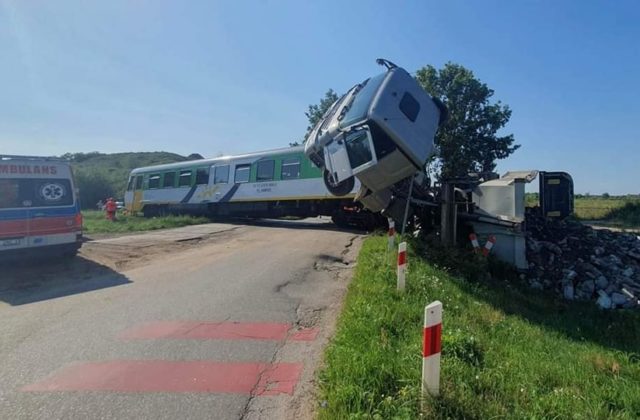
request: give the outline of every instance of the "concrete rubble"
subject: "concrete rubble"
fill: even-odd
[[[628,308],[640,308],[640,237],[634,234],[593,229],[574,220],[548,220],[531,211],[526,218],[528,272],[527,280],[532,288],[550,290],[554,291],[568,300],[593,301],[603,309]]]

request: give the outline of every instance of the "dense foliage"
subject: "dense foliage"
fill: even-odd
[[[508,122],[511,116],[511,109],[499,101],[494,103],[490,101],[494,94],[493,90],[474,76],[473,72],[459,64],[447,63],[441,70],[429,65],[418,70],[416,77],[418,81],[427,92],[442,101],[448,108],[448,120],[439,128],[436,138],[436,143],[439,149],[438,172],[440,177],[447,178],[465,176],[470,172],[478,172],[493,171],[496,166],[496,160],[506,158],[521,146],[514,144],[514,138],[512,134],[499,135],[498,133]]]

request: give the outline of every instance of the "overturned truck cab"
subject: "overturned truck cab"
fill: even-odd
[[[524,271],[528,266],[526,256],[525,185],[540,175],[540,210],[545,218],[565,218],[573,212],[573,180],[564,172],[519,171],[506,173],[502,178],[493,173],[469,174],[465,177],[441,180],[432,186],[424,167],[433,154],[435,134],[448,115],[446,108],[439,100],[430,96],[407,71],[386,60],[379,59],[377,63],[386,66],[387,71],[357,84],[333,104],[309,134],[305,142],[304,152],[324,173],[324,182],[332,195],[343,196],[354,189],[355,177],[360,181],[361,187],[355,198],[367,209],[395,220],[403,228],[413,222],[413,227],[425,232],[437,231],[443,245],[454,245],[471,231],[484,239],[490,237],[498,239],[493,252],[499,258]]]
[[[386,72],[370,78],[356,85],[334,103],[310,133],[305,143],[305,152],[316,165],[324,169],[325,184],[333,194],[340,195],[352,189],[355,176],[362,183],[357,199],[373,212],[381,211],[389,206],[393,194],[392,186],[422,171],[434,148],[434,138],[439,125],[446,117],[446,110],[443,104],[426,93],[413,77],[405,70],[386,60],[379,59],[378,63],[388,67]]]

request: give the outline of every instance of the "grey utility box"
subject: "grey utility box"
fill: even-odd
[[[484,182],[478,185],[472,192],[472,197],[476,207],[475,213],[487,217],[481,221],[472,222],[473,229],[480,239],[485,242],[491,234],[497,239],[492,251],[499,259],[511,263],[519,269],[525,270],[529,267],[526,257],[526,239],[523,230],[525,215],[525,184],[531,182],[536,178],[538,171],[513,171],[507,173],[501,178]]]

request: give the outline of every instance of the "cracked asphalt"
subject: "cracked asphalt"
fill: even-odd
[[[324,219],[296,221],[262,221],[247,225],[220,223],[91,241],[84,245],[80,257],[71,262],[50,261],[0,267],[0,371],[0,412],[2,418],[65,419],[108,418],[198,419],[309,418],[314,415],[314,372],[320,363],[322,351],[332,333],[363,235],[340,230]],[[126,339],[125,331],[135,331]]]

